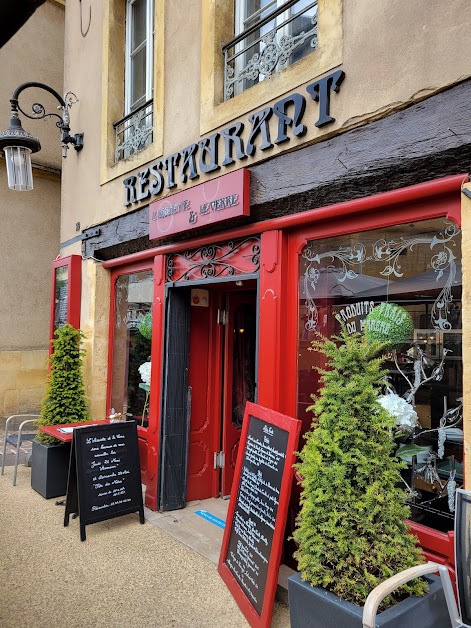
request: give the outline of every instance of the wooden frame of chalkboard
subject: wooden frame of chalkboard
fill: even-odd
[[[82,542],[86,540],[85,526],[90,524],[131,513],[138,512],[141,525],[145,522],[143,505],[137,432],[137,427],[135,421],[85,426],[75,428],[73,434],[65,509],[64,526],[68,526],[70,514],[78,514],[80,521],[80,536]]]
[[[301,426],[301,421],[249,402],[246,405],[234,477],[218,568],[220,574],[252,627],[270,627],[272,612],[278,579],[278,574],[295,460]]]

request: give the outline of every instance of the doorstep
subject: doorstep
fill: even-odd
[[[189,502],[184,509],[164,512],[157,512],[144,508],[145,518],[148,522],[161,529],[177,540],[189,547],[215,564],[218,565],[223,536],[223,525],[226,519],[229,501],[224,499],[213,498]],[[285,565],[280,565],[278,585],[275,599],[288,607],[288,578],[297,572]]]

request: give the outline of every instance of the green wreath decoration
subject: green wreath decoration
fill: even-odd
[[[147,339],[151,339],[152,331],[152,313],[148,312],[141,318],[138,325],[138,329],[142,336]]]
[[[374,308],[367,316],[365,320],[365,334],[368,340],[386,342],[388,350],[399,349],[407,342],[411,342],[413,338],[414,326],[413,320],[409,312],[399,305],[392,303],[383,302]]]

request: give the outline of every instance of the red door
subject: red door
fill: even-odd
[[[220,442],[219,412],[220,400],[221,330],[215,323],[217,315],[218,305],[217,295],[213,294],[208,291],[192,291],[190,319],[189,385],[191,389],[191,404],[187,486],[187,501],[217,497],[219,493],[219,471],[214,464],[214,453],[219,450]]]
[[[222,431],[222,450],[224,454],[224,466],[222,472],[222,496],[230,495],[234,474],[246,401],[255,401],[256,382],[255,378],[256,374],[256,291],[248,292],[231,292],[226,295],[227,324],[225,326],[224,353],[223,404]]]
[[[231,490],[246,400],[255,400],[256,313],[256,291],[228,290],[227,285],[223,290],[214,286],[207,290],[193,291],[190,322],[189,385],[191,389],[191,406],[187,485],[187,501],[229,495]]]

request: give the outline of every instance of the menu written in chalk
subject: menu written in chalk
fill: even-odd
[[[260,615],[263,603],[268,565],[280,495],[280,488],[285,462],[288,433],[275,426],[269,425],[254,417],[250,417],[248,432],[237,499],[226,561],[227,565],[257,611]]]
[[[81,427],[75,429],[72,445],[64,524],[68,526],[70,513],[78,513],[80,520],[80,528],[81,540],[86,540],[85,525],[134,512],[139,512],[141,524],[144,520],[136,422],[128,422]]]
[[[264,625],[274,598],[288,502],[290,495],[293,462],[299,434],[299,421],[253,404],[247,404],[249,409],[245,414],[236,472],[237,491],[232,493],[219,567],[220,572],[252,625]]]

